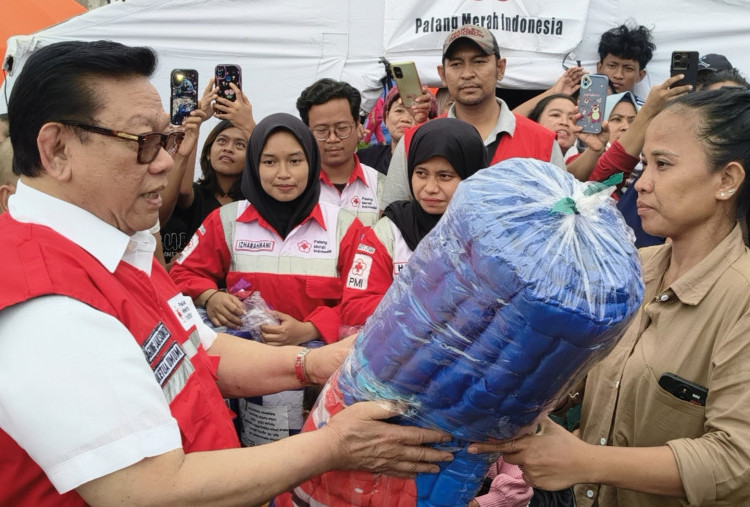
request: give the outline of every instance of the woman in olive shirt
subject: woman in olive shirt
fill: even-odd
[[[750,198],[746,172],[750,165],[750,93],[726,89],[685,95],[669,104],[652,122],[647,131],[642,158],[645,171],[634,187],[638,194],[638,212],[648,233],[670,238],[667,244],[641,250],[646,290],[643,305],[626,334],[610,355],[589,372],[583,402],[580,439],[548,420],[538,434],[499,444],[478,446],[472,449],[502,451],[507,462],[521,465],[527,482],[543,489],[558,490],[575,484],[577,506],[750,505],[750,252],[743,241]],[[660,379],[676,376],[695,386],[669,387]]]

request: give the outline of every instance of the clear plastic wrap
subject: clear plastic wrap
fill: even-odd
[[[327,384],[307,426],[320,427],[337,408],[362,400],[392,400],[407,405],[400,422],[444,430],[455,437],[456,458],[437,475],[419,475],[412,488],[399,479],[380,477],[377,490],[393,490],[393,498],[383,505],[402,505],[393,499],[414,494],[415,505],[465,505],[476,493],[492,458],[468,455],[464,450],[466,442],[510,438],[529,431],[591,367],[616,344],[641,302],[643,294],[639,259],[629,230],[609,195],[614,187],[580,182],[554,165],[530,159],[511,159],[484,170],[461,183],[440,223],[424,238],[363,329],[341,369]],[[347,487],[370,474],[336,472],[317,477],[294,490],[298,496],[331,505],[366,505],[371,491]]]
[[[281,321],[273,314],[265,301],[262,297],[259,291],[254,291],[242,301],[245,311],[241,318],[242,322],[241,330],[249,332],[253,339],[257,341],[262,342],[260,326],[265,325],[278,325]]]

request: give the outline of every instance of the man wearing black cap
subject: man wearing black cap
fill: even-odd
[[[738,87],[750,89],[750,84],[742,73],[730,63],[728,59],[723,55],[710,53],[702,56],[699,60],[698,67],[698,73],[696,83],[696,90],[706,90],[717,89],[723,87]]]
[[[495,96],[497,82],[503,79],[507,60],[501,57],[497,41],[488,29],[474,25],[464,25],[451,32],[444,42],[442,63],[437,69],[442,81],[455,101],[446,116],[466,121],[475,127],[484,140],[492,164],[514,157],[529,157],[551,162],[564,168],[563,156],[552,132],[525,118],[512,113],[505,102]],[[405,163],[408,144],[414,129],[407,131],[394,152],[383,192],[381,204],[382,209],[393,201],[410,199]]]
[[[733,68],[732,64],[728,60],[724,55],[710,53],[702,56],[699,60],[698,67],[699,67],[698,72],[712,72],[729,70]]]

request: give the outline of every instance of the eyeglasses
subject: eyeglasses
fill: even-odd
[[[569,51],[563,58],[562,63],[562,67],[565,71],[574,66],[581,67],[581,61],[574,51]]]
[[[168,133],[151,132],[145,134],[137,135],[82,123],[69,120],[60,120],[59,123],[107,136],[120,138],[137,142],[138,144],[137,161],[140,164],[149,164],[155,160],[161,148],[164,148],[170,156],[174,155],[177,151],[186,133],[180,131],[176,131]]]
[[[347,138],[351,135],[353,128],[357,123],[353,122],[351,123],[341,123],[332,127],[326,126],[318,126],[311,130],[317,141],[326,141],[330,136],[331,131],[333,131],[338,139],[343,140]]]

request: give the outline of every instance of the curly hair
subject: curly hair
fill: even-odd
[[[360,116],[361,96],[359,91],[348,83],[327,78],[324,78],[317,81],[305,89],[297,100],[296,105],[301,118],[305,124],[309,126],[309,112],[312,106],[326,103],[331,100],[341,98],[345,99],[349,102],[352,118],[355,122],[359,121]]]
[[[651,31],[643,25],[634,27],[624,24],[615,28],[609,30],[603,33],[600,39],[598,51],[601,62],[609,54],[619,58],[638,61],[641,70],[643,70],[652,58],[656,46],[652,40]]]

